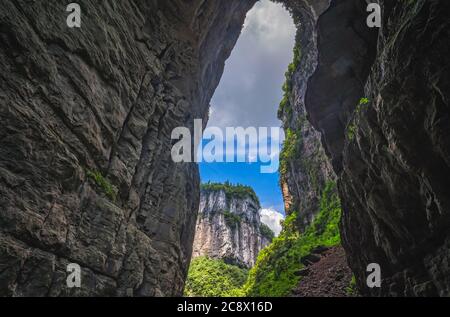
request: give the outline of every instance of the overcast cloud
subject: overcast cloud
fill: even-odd
[[[266,208],[268,209],[262,209],[260,210],[261,222],[267,225],[275,234],[275,236],[278,236],[282,228],[281,226],[281,222],[284,218],[285,217],[274,209],[270,208]]]
[[[288,12],[279,4],[275,4],[267,0],[260,0],[248,14],[243,31],[230,57],[226,63],[225,72],[211,102],[212,107],[208,127],[219,127],[224,134],[226,127],[280,127],[281,123],[277,118],[278,106],[282,98],[282,86],[285,80],[284,75],[293,57],[293,50],[296,29]],[[239,163],[201,163],[200,168],[203,182],[211,181],[220,182],[229,181],[248,185],[255,189],[262,203],[261,220],[266,224],[278,235],[281,229],[280,220],[284,218],[282,214],[284,207],[277,173],[273,174],[262,174],[259,167],[261,162],[255,164]],[[278,162],[278,151],[269,152],[273,162]],[[283,133],[278,137],[271,136],[273,141],[281,143],[283,139]],[[258,146],[256,142],[251,142],[246,148],[255,150]],[[253,162],[256,158],[253,152],[249,151],[249,161]],[[259,149],[265,150],[265,144],[259,144]]]
[[[295,29],[293,22],[288,12],[279,4],[272,3],[268,0],[263,0],[258,2],[248,14],[242,34],[226,65],[223,77],[211,103],[212,107],[209,125],[223,128],[227,126],[259,127],[280,126],[277,116],[278,105],[282,97],[281,87],[284,81],[284,74],[293,57],[292,50],[294,45]]]

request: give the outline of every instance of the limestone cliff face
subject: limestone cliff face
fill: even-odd
[[[79,1],[83,11],[81,29],[71,29],[66,26],[66,3],[54,0],[44,1],[4,0],[0,9],[0,251],[0,296],[127,295],[180,295],[191,255],[199,198],[198,167],[194,164],[174,164],[170,158],[170,133],[177,125],[192,128],[194,118],[207,118],[209,102],[223,71],[224,63],[238,38],[246,12],[254,5],[254,0],[181,0]],[[290,207],[309,209],[306,198],[315,195],[313,178],[307,176],[300,153],[308,153],[305,158],[328,156],[338,181],[343,210],[341,229],[342,240],[361,292],[366,295],[450,295],[450,200],[449,75],[450,53],[448,12],[450,4],[448,0],[380,1],[383,20],[381,29],[369,29],[366,24],[366,0],[278,0],[290,9],[299,27],[297,39],[301,52],[299,64],[294,71],[291,93],[292,114],[284,117],[285,128],[298,131],[305,141],[291,159],[283,186]],[[368,289],[365,285],[367,264],[373,262],[381,264],[383,281],[381,289]],[[66,265],[72,261],[82,267],[82,289],[66,288]],[[319,160],[322,178],[330,174],[326,162]],[[359,105],[362,96],[370,102]],[[316,142],[320,135],[322,147]]]
[[[280,183],[285,204],[286,213],[297,212],[298,216],[297,222],[299,230],[303,231],[307,226],[311,224],[319,210],[319,200],[327,182],[335,181],[336,177],[329,160],[321,143],[321,134],[308,122],[302,96],[300,94],[299,90],[295,89],[301,85],[302,78],[298,78],[293,74],[287,80],[291,89],[286,95],[286,104],[280,110],[279,116],[283,123],[286,139],[283,150],[280,157]],[[296,74],[305,74],[300,71]],[[303,64],[298,67],[304,68]]]
[[[366,2],[353,0],[307,2],[285,0],[286,4],[301,23],[303,29],[296,41],[302,50],[301,60],[294,74],[293,95],[301,96],[298,105],[304,104],[308,120],[321,135],[322,144],[337,176],[343,211],[341,227],[342,241],[351,267],[355,274],[360,291],[365,295],[410,296],[450,295],[449,262],[450,195],[448,182],[450,174],[448,129],[449,125],[449,98],[450,84],[447,69],[450,63],[449,22],[445,13],[450,9],[448,1],[380,1],[383,19],[381,28],[369,29],[366,24]],[[367,264],[380,263],[382,271],[382,287],[369,289],[366,285]],[[296,181],[295,173],[303,173],[302,167],[296,164],[291,169],[290,183]],[[285,125],[290,126],[291,120],[285,120]]]
[[[283,124],[286,137],[285,145],[280,157],[280,182],[285,203],[285,209],[288,214],[294,211],[298,213],[297,223],[300,231],[304,230],[313,220],[319,209],[319,199],[327,182],[336,180],[336,176],[321,141],[321,133],[308,120],[308,114],[306,110],[305,99],[307,88],[306,82],[316,69],[318,56],[316,23],[319,16],[328,9],[331,1],[323,0],[310,4],[299,1],[283,1],[291,12],[295,22],[301,25],[297,33],[294,54],[294,60],[286,74],[285,93],[278,115]]]
[[[0,296],[128,295],[141,296],[181,295],[191,255],[199,197],[199,176],[196,164],[176,164],[170,159],[171,131],[176,126],[192,127],[194,118],[206,118],[209,102],[223,71],[224,63],[238,38],[246,13],[255,1],[232,0],[222,1],[184,0],[78,1],[82,10],[82,27],[71,29],[66,26],[66,1],[41,1],[3,0],[0,9],[0,200]],[[82,267],[82,288],[66,288],[66,265],[73,262]]]
[[[204,190],[203,188],[201,192],[199,214],[196,227],[193,250],[193,257],[202,256],[207,256],[212,258],[221,259],[228,263],[237,265],[249,268],[254,265],[259,251],[271,242],[261,233],[261,224],[259,212],[260,207],[258,202],[249,196],[241,197],[229,195],[223,190]]]

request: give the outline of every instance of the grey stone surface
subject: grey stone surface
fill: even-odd
[[[298,28],[296,39],[296,46],[299,51],[300,59],[296,70],[291,74],[290,83],[291,89],[288,95],[288,105],[279,112],[279,117],[282,121],[286,136],[289,130],[296,135],[295,154],[285,160],[285,167],[280,170],[280,183],[287,213],[297,212],[298,216],[297,222],[299,230],[303,231],[313,221],[315,216],[319,211],[319,201],[326,182],[336,180],[335,174],[321,142],[322,134],[308,120],[305,101],[307,90],[306,83],[313,74],[316,69],[318,61],[317,38],[318,34],[316,26],[317,20],[330,6],[330,1],[324,0],[310,3],[306,1],[282,1],[290,11]]]
[[[245,14],[253,4],[254,0],[180,0],[80,1],[83,12],[81,29],[69,29],[66,24],[65,2],[53,0],[46,1],[4,0],[0,9],[0,248],[0,296],[72,296],[113,295],[158,296],[181,294],[191,253],[199,198],[198,168],[193,164],[174,164],[170,159],[170,130],[179,125],[192,127],[194,117],[207,119],[209,102],[223,71],[224,62],[229,55],[241,30]],[[295,75],[295,91],[292,96],[297,119],[304,113],[311,125],[302,131],[320,139],[337,176],[343,208],[341,231],[344,246],[361,292],[366,295],[412,296],[417,295],[449,295],[450,155],[449,120],[449,2],[445,0],[382,1],[383,22],[381,30],[367,30],[365,1],[353,0],[282,0],[295,16],[300,31],[297,37],[302,49],[302,63]],[[84,284],[80,290],[65,288],[66,266],[70,261],[81,264]],[[381,263],[383,279],[382,289],[365,289],[366,265],[371,262]],[[295,189],[293,197],[311,193],[308,185],[303,189]],[[298,177],[290,177],[289,191],[303,181]],[[99,182],[88,176],[88,171],[95,171],[103,175]],[[357,106],[361,96],[371,101],[362,108]],[[298,127],[297,123],[285,121],[287,127]]]
[[[197,222],[193,248],[193,257],[206,256],[217,259],[222,259],[228,263],[250,268],[255,264],[259,251],[271,242],[261,234],[260,230],[261,222],[259,212],[260,207],[259,202],[253,200],[250,196],[244,197],[232,197],[226,195],[225,191],[221,190],[217,191],[205,190],[201,190],[199,214]],[[224,212],[234,214],[240,222],[233,223],[228,222]]]
[[[358,278],[360,288],[367,295],[414,296],[449,296],[449,283],[450,269],[448,265],[450,216],[450,169],[449,106],[450,78],[447,71],[450,64],[449,21],[450,3],[446,1],[430,1],[398,2],[382,1],[383,13],[383,25],[378,36],[377,55],[366,84],[364,95],[371,101],[354,112],[351,123],[356,127],[352,139],[347,136],[343,156],[343,171],[340,178],[340,190],[344,208],[342,226],[344,246],[348,254],[349,263]],[[382,288],[378,290],[364,287],[366,262],[375,262],[381,265],[383,277]]]
[[[130,289],[134,296],[168,296],[181,294],[191,254],[199,197],[199,179],[197,165],[188,163],[175,165],[170,158],[171,130],[178,126],[192,127],[194,118],[206,118],[209,102],[223,71],[224,64],[239,35],[246,13],[255,1],[230,0],[224,1],[181,0],[79,1],[82,11],[82,28],[69,29],[66,24],[66,6],[70,1],[42,1],[4,0],[0,9],[0,121],[0,296],[91,296],[130,295]],[[66,289],[66,265],[71,261],[82,266],[82,288]],[[103,186],[87,175],[89,170],[104,175]],[[104,186],[110,186],[117,195],[110,195]]]
[[[304,100],[307,116],[313,127],[321,133],[323,145],[337,175],[343,210],[341,229],[342,240],[350,266],[355,273],[358,286],[363,295],[382,296],[449,296],[448,235],[450,225],[449,206],[450,199],[449,130],[449,42],[448,1],[381,1],[383,22],[381,29],[370,30],[366,25],[365,1],[343,0],[334,2],[319,15],[299,5],[301,26],[306,26],[301,38],[313,38],[315,46],[304,46],[302,61],[313,67],[313,71],[304,73],[304,67],[297,69],[295,89],[299,96],[305,95]],[[382,287],[370,289],[366,286],[367,264],[380,263],[382,271]],[[359,100],[365,96],[370,103],[358,106]],[[292,10],[296,9],[294,1],[285,1]],[[293,166],[293,170],[302,173],[301,166]]]

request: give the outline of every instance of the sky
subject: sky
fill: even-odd
[[[286,70],[293,57],[293,48],[296,29],[288,12],[279,4],[272,3],[268,0],[260,0],[247,15],[242,33],[230,57],[226,63],[224,74],[211,102],[211,110],[208,128],[217,127],[225,131],[225,127],[280,127],[281,123],[277,118],[277,112],[279,103],[282,98],[282,87]],[[275,231],[279,232],[279,221],[284,213],[283,201],[279,185],[279,172],[265,174],[261,173],[260,166],[264,164],[257,157],[255,162],[233,163],[200,163],[200,169],[202,182],[222,182],[227,181],[248,185],[254,189],[262,204],[261,220]],[[269,153],[278,161],[278,153],[271,153]],[[250,144],[250,148],[258,144]]]

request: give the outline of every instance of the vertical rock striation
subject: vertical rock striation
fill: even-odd
[[[291,13],[298,28],[294,53],[294,59],[286,73],[286,81],[283,88],[284,92],[284,97],[280,104],[278,116],[282,120],[286,138],[280,157],[280,181],[287,214],[297,211],[298,217],[297,222],[300,232],[304,231],[307,226],[311,224],[319,210],[319,201],[327,182],[337,180],[334,172],[321,141],[321,133],[308,120],[308,114],[306,110],[305,100],[307,89],[306,83],[316,69],[318,52],[317,47],[318,35],[316,29],[317,18],[330,6],[330,0],[315,1],[311,4],[299,1],[283,1]]]
[[[197,165],[188,163],[174,164],[170,158],[171,130],[178,126],[192,127],[194,118],[207,119],[209,102],[223,71],[224,64],[238,37],[246,14],[255,0],[179,0],[81,1],[83,27],[73,30],[66,26],[65,2],[53,0],[46,1],[4,0],[0,9],[0,189],[0,296],[128,295],[144,296],[181,295],[190,258],[199,199],[199,179]],[[450,228],[449,59],[449,2],[445,0],[380,1],[383,20],[381,29],[369,29],[366,24],[366,0],[276,0],[290,9],[299,28],[297,39],[300,56],[290,74],[287,98],[290,107],[280,112],[286,131],[291,131],[293,147],[287,153],[281,182],[288,209],[305,210],[298,222],[301,228],[311,221],[318,194],[324,181],[336,174],[343,208],[341,229],[342,241],[361,292],[366,295],[450,295]],[[365,288],[366,266],[372,262],[381,264],[383,281],[381,289]],[[67,263],[80,263],[82,270],[82,288],[69,290],[65,285]],[[311,163],[317,173],[309,173]]]
[[[228,193],[225,189],[202,189],[201,192],[199,214],[196,227],[193,250],[193,257],[202,256],[206,256],[217,259],[222,259],[227,263],[249,268],[253,266],[260,250],[269,244],[270,240],[261,231],[261,224],[259,212],[260,206],[258,201],[250,195],[237,195]]]
[[[368,98],[369,102],[356,108],[349,122],[344,151],[340,187],[344,208],[342,227],[344,245],[348,254],[349,263],[355,272],[360,287],[366,295],[413,296],[450,296],[450,101],[450,78],[449,74],[450,58],[450,23],[448,16],[450,5],[448,1],[419,1],[381,1],[383,10],[383,22],[378,37],[377,55],[366,84],[364,96]],[[365,268],[369,261],[381,264],[383,281],[381,289],[364,288]]]
[[[199,178],[197,165],[188,163],[176,164],[170,159],[171,131],[176,126],[192,127],[194,118],[206,118],[209,102],[223,71],[224,63],[238,38],[246,13],[255,1],[230,0],[224,1],[183,0],[79,1],[82,11],[82,28],[69,29],[66,24],[66,3],[54,0],[41,2],[4,0],[0,9],[0,121],[0,296],[130,295],[141,296],[181,295],[191,255],[199,196]],[[66,288],[66,265],[73,262],[82,267],[82,288]]]
[[[322,143],[337,176],[343,209],[341,228],[342,241],[360,290],[365,295],[404,296],[450,295],[449,249],[449,231],[450,223],[449,208],[450,196],[448,180],[450,175],[448,133],[450,83],[448,73],[450,55],[448,14],[450,7],[449,1],[378,1],[382,9],[382,28],[369,29],[366,24],[366,2],[353,0],[330,1],[323,11],[314,8],[324,2],[309,4],[308,0],[300,3],[286,0],[286,4],[297,17],[305,31],[297,42],[304,45],[299,65],[294,73],[293,95],[303,96],[307,117],[314,129],[321,133]],[[382,265],[382,287],[370,289],[366,286],[366,266],[373,262]],[[303,168],[297,163],[291,168],[301,173]],[[306,36],[312,39],[311,47],[302,38]],[[302,67],[305,62],[310,68]],[[290,176],[292,183],[296,177]]]

